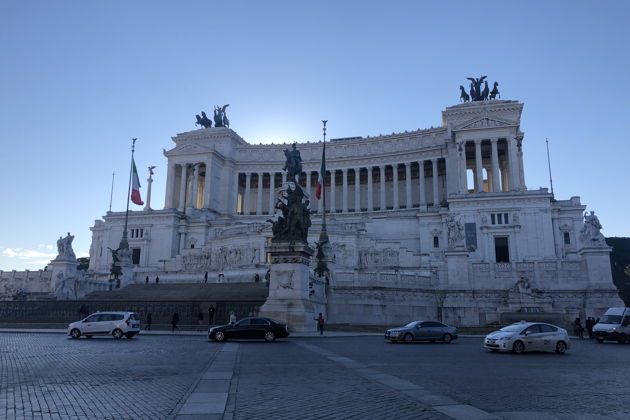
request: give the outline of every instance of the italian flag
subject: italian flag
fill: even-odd
[[[316,197],[319,201],[321,199],[324,182],[324,175],[326,171],[325,162],[325,142],[322,153],[321,166],[318,176],[318,178],[316,188]]]
[[[144,204],[141,198],[140,193],[140,184],[135,162],[132,157],[132,177],[131,196],[131,200],[134,204],[138,205],[142,205]]]

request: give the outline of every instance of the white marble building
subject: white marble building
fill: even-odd
[[[585,207],[578,197],[557,201],[547,189],[527,190],[524,170],[520,121],[523,104],[516,101],[495,100],[460,104],[443,110],[441,127],[381,136],[332,139],[326,146],[326,198],[328,230],[335,255],[327,298],[328,319],[335,323],[384,324],[407,321],[412,318],[440,318],[458,325],[476,325],[499,321],[501,314],[522,311],[542,311],[568,318],[599,314],[605,308],[619,302],[611,277],[609,254],[594,217],[584,220]],[[130,212],[128,238],[133,253],[135,281],[186,282],[203,282],[207,272],[208,282],[238,282],[262,280],[269,266],[264,247],[271,235],[269,219],[273,213],[277,190],[283,183],[284,150],[291,145],[252,145],[232,130],[224,127],[195,130],[173,136],[174,148],[164,151],[168,164],[164,209]],[[107,248],[117,248],[124,224],[124,212],[110,212],[94,224],[89,266],[97,279],[108,279],[111,255]],[[314,197],[323,143],[298,143],[305,169],[299,181],[312,197],[313,225],[310,230],[310,243],[317,241],[321,227],[322,202]]]

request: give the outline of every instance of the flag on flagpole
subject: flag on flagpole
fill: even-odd
[[[135,162],[132,157],[132,179],[131,196],[131,200],[134,204],[138,205],[142,205],[144,204],[141,198],[140,193],[140,184]]]
[[[321,166],[318,176],[316,188],[316,197],[319,201],[321,198],[324,181],[324,175],[326,171],[325,160],[325,142],[322,153]]]

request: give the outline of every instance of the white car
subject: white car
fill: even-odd
[[[486,336],[484,342],[484,348],[488,349],[494,352],[503,351],[511,351],[515,353],[522,353],[526,351],[555,351],[556,353],[563,354],[570,348],[570,340],[567,331],[560,327],[551,324],[528,322],[521,321],[521,322],[509,325],[497,331],[491,333]]]
[[[112,335],[115,339],[119,339],[124,336],[129,339],[140,332],[140,323],[135,313],[131,312],[97,312],[80,321],[69,324],[68,329],[68,335],[75,339],[79,339],[82,335],[91,338],[95,335]]]
[[[627,342],[630,337],[630,308],[609,308],[599,322],[593,326],[593,333],[598,343],[601,343],[605,340],[612,340],[623,344]]]

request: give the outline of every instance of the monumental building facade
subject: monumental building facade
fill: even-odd
[[[578,196],[559,201],[546,189],[527,189],[523,160],[524,134],[519,123],[524,104],[509,100],[466,102],[443,110],[441,127],[370,137],[336,138],[326,143],[325,203],[327,228],[332,252],[329,261],[330,274],[324,287],[314,290],[313,297],[323,303],[329,323],[389,324],[424,318],[438,319],[458,325],[482,325],[501,321],[506,314],[533,313],[558,314],[566,318],[598,316],[604,309],[619,302],[612,280],[608,252],[596,215],[586,212]],[[213,282],[237,283],[263,281],[271,265],[266,249],[272,235],[270,219],[275,218],[277,192],[287,179],[282,169],[287,145],[251,145],[228,127],[210,127],[175,135],[173,149],[163,151],[168,163],[164,208],[129,212],[127,237],[132,254],[133,282],[188,283]],[[123,233],[125,212],[109,212],[93,225],[89,275],[93,281],[108,282],[113,257],[108,248],[116,249]],[[312,215],[309,243],[317,242],[321,228],[323,201],[314,198],[321,162],[323,142],[297,144],[304,168],[298,180],[309,198]]]

